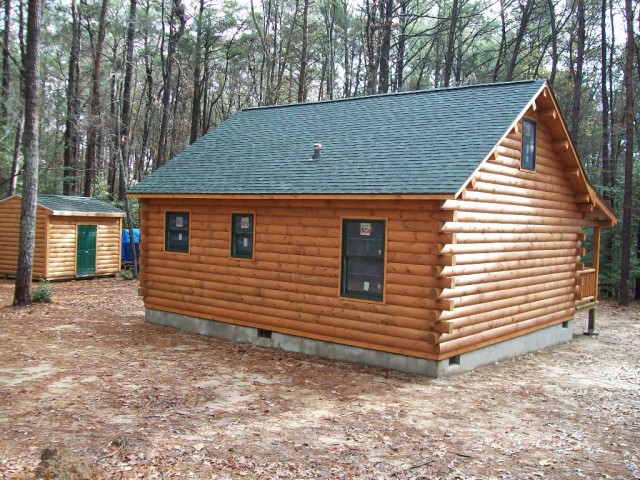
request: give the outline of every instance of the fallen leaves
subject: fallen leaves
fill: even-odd
[[[196,478],[466,479],[597,478],[640,478],[639,430],[640,418],[640,330],[635,322],[640,309],[620,311],[604,303],[599,316],[600,338],[578,337],[571,343],[454,377],[434,380],[206,337],[145,323],[135,283],[112,279],[55,283],[53,304],[26,309],[2,308],[0,338],[1,377],[11,377],[0,385],[0,478],[33,478],[37,466],[71,474],[73,468],[88,478]],[[0,304],[10,302],[12,290],[8,282],[0,282]],[[55,449],[57,454],[44,465],[40,456],[45,449]]]

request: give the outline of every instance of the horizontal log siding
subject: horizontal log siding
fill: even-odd
[[[38,206],[36,213],[36,234],[34,256],[33,272],[32,274],[33,278],[46,278],[47,273],[46,266],[46,225],[48,218],[47,211],[42,207]]]
[[[552,147],[552,135],[544,123],[537,122],[537,155],[535,172],[520,170],[521,133],[511,133],[497,149],[498,156],[482,166],[475,176],[475,183],[462,193],[460,200],[445,202],[444,208],[456,211],[456,221],[447,223],[442,230],[455,235],[455,243],[447,244],[441,252],[454,255],[455,265],[444,268],[441,275],[454,278],[455,287],[441,291],[439,298],[452,300],[454,308],[441,314],[439,321],[449,325],[454,331],[437,335],[434,339],[443,358],[537,330],[572,318],[575,310],[577,266],[581,252],[579,239],[582,226],[588,224],[576,205],[575,192],[562,160]]]
[[[5,275],[15,275],[17,270],[18,248],[19,244],[20,226],[21,198],[17,197],[13,197],[0,204],[0,274]],[[36,233],[34,253],[33,274],[33,278],[43,278],[45,275],[45,232],[46,212],[43,208],[38,206],[36,213]]]
[[[76,238],[78,225],[97,225],[96,250],[96,275],[116,274],[120,268],[120,218],[95,217],[50,216],[49,233],[49,259],[48,278],[55,279],[76,277]]]
[[[96,275],[106,275],[115,274],[120,271],[121,235],[121,218],[98,217],[96,220],[97,226]]]
[[[48,275],[50,279],[69,278],[75,277],[76,267],[76,224],[71,217],[58,216],[50,218],[48,233],[49,239],[49,262]]]
[[[339,343],[426,358],[437,358],[436,348],[428,342],[432,324],[439,312],[437,265],[441,257],[438,246],[453,237],[438,232],[444,221],[454,218],[451,212],[436,211],[437,202],[399,201],[329,201],[311,200],[287,201],[142,199],[141,249],[142,253],[141,290],[146,307],[171,312]],[[341,218],[387,218],[386,288],[383,303],[348,299],[339,296],[340,276]],[[255,212],[255,243],[253,260],[230,258],[230,220],[233,212]],[[191,211],[190,254],[164,252],[164,216],[166,211]]]

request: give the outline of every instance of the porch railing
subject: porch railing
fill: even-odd
[[[597,276],[595,268],[587,268],[579,272],[579,295],[578,300],[583,301],[595,300],[597,296]]]

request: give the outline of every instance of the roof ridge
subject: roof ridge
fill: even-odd
[[[430,94],[448,91],[489,87],[497,87],[507,85],[523,84],[539,82],[547,82],[545,78],[530,79],[514,81],[463,85],[416,90],[359,96],[307,102],[290,103],[286,104],[249,107],[242,108],[238,113],[249,111],[253,111],[307,106],[369,99],[373,99],[396,96],[404,96],[422,94]]]

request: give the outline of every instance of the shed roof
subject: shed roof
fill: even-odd
[[[458,87],[280,106],[244,109],[188,147],[166,164],[129,190],[131,194],[369,194],[455,194],[545,85],[545,80],[526,81]],[[311,158],[315,143],[322,143],[322,157],[314,162]]]
[[[105,216],[124,216],[125,212],[105,202],[90,197],[68,196],[57,195],[37,194],[37,204],[53,212],[54,215],[73,215],[73,214]],[[18,193],[15,197],[21,197]]]
[[[38,204],[46,208],[55,212],[93,213],[98,214],[125,214],[125,212],[107,203],[91,197],[52,195],[48,195],[38,194]]]

